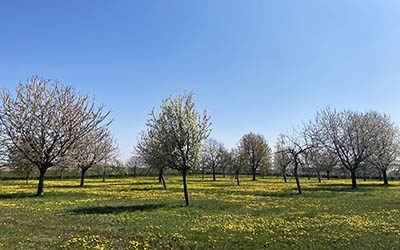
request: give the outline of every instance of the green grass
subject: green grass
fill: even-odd
[[[219,178],[214,182],[193,177],[189,178],[189,189],[193,206],[185,208],[180,177],[167,177],[168,190],[164,190],[155,178],[110,179],[105,183],[98,180],[87,180],[85,189],[78,188],[79,180],[56,181],[52,180],[46,181],[45,197],[40,198],[34,197],[36,182],[32,180],[28,186],[22,181],[0,181],[0,249],[57,249],[61,248],[74,249],[283,249],[381,249],[398,249],[400,244],[400,182],[394,180],[389,187],[384,187],[377,181],[359,182],[360,186],[357,190],[351,191],[350,180],[325,180],[321,182],[302,180],[305,195],[297,195],[293,181],[287,184],[277,178],[258,179],[255,183],[244,178],[239,188],[232,178]]]

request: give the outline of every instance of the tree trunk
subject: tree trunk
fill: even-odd
[[[64,169],[61,169],[61,174],[60,179],[63,180],[64,180]]]
[[[136,178],[136,167],[134,167],[134,168],[133,171],[134,169],[133,177]]]
[[[226,176],[225,169],[223,169],[223,178],[227,177]]]
[[[165,180],[164,175],[161,175],[162,185],[163,183],[163,187],[166,191],[167,187]]]
[[[321,176],[319,171],[317,172],[318,182],[321,183],[322,181],[321,180]]]
[[[352,185],[352,189],[356,189],[357,187],[356,171],[356,169],[352,169],[351,172]]]
[[[240,176],[239,172],[236,173],[237,185],[240,186]]]
[[[303,194],[300,183],[298,176],[298,166],[299,165],[295,164],[294,173],[295,178],[298,192],[301,196]]]
[[[183,181],[184,191],[185,203],[187,207],[190,206],[190,202],[189,197],[187,183],[187,171],[185,170],[183,171],[182,172]]]
[[[43,167],[43,166],[39,169],[40,171],[39,180],[37,192],[37,196],[43,196],[44,194],[44,182],[45,174],[47,170],[47,167]]]
[[[162,182],[163,174],[161,169],[159,172],[158,178],[159,182],[160,185]]]
[[[380,170],[382,171],[383,181],[384,181],[384,185],[387,186],[389,185],[388,181],[387,170],[385,169]]]
[[[103,170],[102,177],[102,181],[105,182],[106,180],[106,170]]]
[[[86,168],[82,168],[81,170],[81,174],[80,187],[82,188],[84,187],[84,183],[85,179],[84,180],[85,176],[85,172],[86,173],[88,169]]]
[[[252,180],[255,181],[256,181],[256,170],[253,170],[252,173],[252,178],[253,176]]]
[[[283,173],[283,178],[285,183],[287,183],[287,177],[285,173]]]
[[[204,182],[204,179],[205,171],[203,167],[202,172],[202,179]]]
[[[327,171],[327,180],[330,180],[330,171]]]
[[[213,170],[213,181],[216,181],[216,172],[214,167]]]

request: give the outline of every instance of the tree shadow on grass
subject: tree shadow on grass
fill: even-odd
[[[116,214],[128,212],[145,211],[150,211],[158,209],[165,207],[165,204],[142,204],[142,205],[120,206],[104,206],[94,207],[80,208],[72,210],[73,213],[78,214]]]
[[[79,184],[75,185],[47,185],[46,188],[51,189],[63,189],[67,188],[74,189],[81,189],[81,186],[80,188]]]
[[[164,188],[162,187],[144,187],[142,188],[131,188],[128,190],[133,191],[149,191],[160,190],[164,190]]]
[[[352,185],[350,184],[326,184],[320,183],[320,184],[307,187],[304,187],[303,190],[308,191],[318,191],[345,192],[365,192],[373,188],[385,187],[383,184],[379,183],[370,183],[366,184],[362,183],[358,183],[358,185],[356,189],[352,189]]]
[[[334,183],[330,184],[322,183],[317,184],[316,186],[329,187],[333,188],[338,187],[347,187],[351,188],[351,182],[347,183],[349,184],[345,183]],[[358,187],[379,187],[384,186],[383,183],[371,183],[365,184],[362,182],[358,182]]]
[[[126,185],[152,185],[158,182],[154,181],[151,181],[153,182],[149,181],[147,182],[133,182],[129,184]]]
[[[11,194],[0,194],[0,200],[11,199],[15,199],[32,198],[37,197],[37,196],[30,193],[13,193]]]

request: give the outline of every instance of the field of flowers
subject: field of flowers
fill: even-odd
[[[260,179],[255,182],[244,179],[241,186],[237,186],[232,178],[220,178],[215,182],[194,177],[189,178],[189,189],[193,205],[187,209],[184,205],[181,183],[178,177],[167,177],[168,190],[164,190],[155,178],[114,179],[108,180],[104,183],[99,180],[88,180],[85,188],[78,188],[79,180],[55,181],[46,181],[45,197],[39,198],[33,197],[37,183],[32,180],[28,186],[22,181],[0,181],[0,249],[7,249],[207,249],[280,249],[284,248],[299,249],[398,249],[400,244],[400,182],[393,181],[390,186],[386,188],[376,181],[360,182],[360,188],[354,191],[350,189],[349,180],[325,180],[321,183],[311,180],[302,180],[305,193],[302,197],[296,194],[294,181],[286,184],[279,178]]]

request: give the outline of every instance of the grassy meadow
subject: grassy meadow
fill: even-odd
[[[294,180],[286,184],[279,178],[258,179],[255,183],[244,177],[240,186],[236,186],[233,177],[219,178],[214,183],[209,177],[204,181],[196,177],[189,177],[189,188],[192,204],[189,208],[184,207],[183,195],[180,178],[176,177],[167,177],[168,190],[163,190],[155,177],[139,177],[141,178],[110,179],[105,182],[95,179],[87,179],[85,188],[78,188],[79,180],[46,180],[45,185],[45,196],[40,198],[34,197],[36,181],[30,181],[29,186],[23,181],[0,181],[0,249],[199,249],[375,249],[398,249],[400,244],[400,181],[392,181],[390,187],[384,188],[379,181],[359,181],[360,187],[356,190],[351,190],[350,180],[323,180],[322,184],[314,180],[301,179],[305,193],[302,197],[296,193]]]

